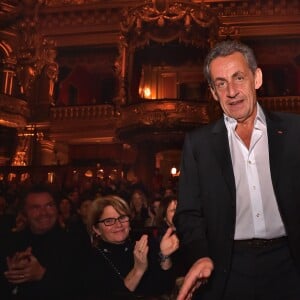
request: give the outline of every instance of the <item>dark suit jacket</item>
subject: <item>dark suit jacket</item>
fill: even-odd
[[[187,252],[191,264],[201,257],[210,256],[214,262],[215,268],[207,286],[203,288],[201,299],[208,299],[217,300],[221,298],[230,267],[235,228],[236,196],[235,183],[226,128],[223,118],[215,123],[196,130],[186,135],[182,156],[179,183],[179,201],[174,220],[181,243]],[[292,255],[300,271],[300,116],[286,113],[271,113],[266,115],[269,147],[270,166],[273,185],[282,219],[285,226]]]

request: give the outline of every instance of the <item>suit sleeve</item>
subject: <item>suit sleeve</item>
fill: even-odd
[[[205,216],[203,210],[203,188],[201,191],[201,179],[199,178],[198,165],[197,161],[199,158],[195,149],[195,139],[191,139],[191,135],[187,133],[184,144],[181,161],[179,184],[178,206],[177,207],[174,219],[179,238],[184,251],[187,255],[187,260],[188,264],[192,264],[198,259],[202,257],[208,256],[208,249],[206,237],[206,227]]]

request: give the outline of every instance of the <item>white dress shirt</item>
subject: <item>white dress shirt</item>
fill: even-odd
[[[249,150],[246,146],[236,132],[237,120],[224,115],[225,124],[227,128],[230,149],[236,188],[236,222],[234,240],[257,238],[269,239],[284,236],[286,233],[279,211],[272,183],[270,169],[267,130],[265,117],[261,107],[257,104],[258,108],[253,130]]]

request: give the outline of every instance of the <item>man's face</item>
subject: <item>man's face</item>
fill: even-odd
[[[53,228],[57,220],[57,209],[54,200],[50,194],[46,192],[40,193],[33,193],[28,195],[25,201],[24,212],[27,218],[28,225],[29,225],[32,232],[36,234],[43,234]]]
[[[218,57],[211,62],[210,67],[210,72],[213,83],[211,89],[212,94],[215,100],[219,101],[224,113],[230,117],[235,119],[239,122],[242,123],[248,120],[253,120],[256,116],[256,91],[262,84],[262,73],[258,67],[254,74],[253,74],[249,67],[247,62],[242,54],[238,52],[232,54],[224,57]]]

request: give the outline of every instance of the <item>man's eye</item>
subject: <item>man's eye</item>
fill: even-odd
[[[220,81],[222,82],[218,82],[217,81],[216,86],[219,90],[219,88],[224,88],[226,86],[226,82],[224,81]]]
[[[245,78],[242,76],[237,76],[236,79],[237,81],[241,81]]]

